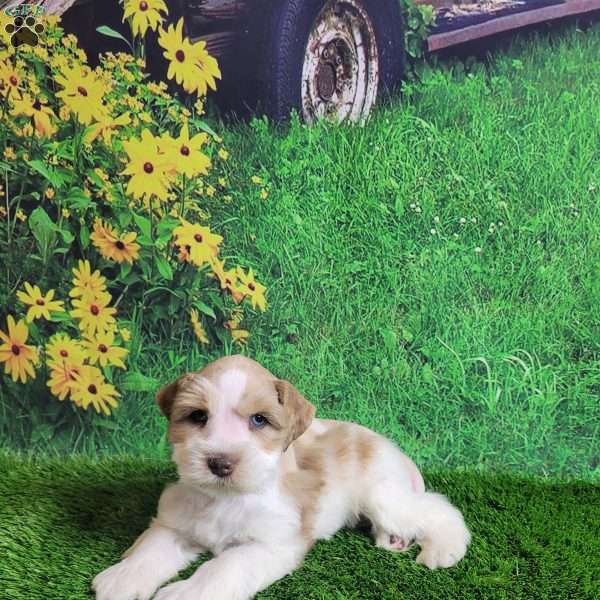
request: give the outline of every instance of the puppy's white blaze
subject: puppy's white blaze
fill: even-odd
[[[235,413],[235,409],[239,404],[243,396],[247,382],[247,375],[242,371],[235,369],[230,369],[222,374],[217,383],[220,400],[216,411],[212,416],[209,438],[211,444],[215,445],[218,451],[218,446],[229,447],[233,444],[247,440],[249,436],[249,431],[247,422]]]
[[[236,408],[241,400],[247,384],[247,376],[244,372],[237,369],[231,369],[224,372],[219,379],[218,386],[224,401],[232,408]]]

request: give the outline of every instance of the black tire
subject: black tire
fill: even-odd
[[[315,20],[325,5],[327,0],[283,0],[275,4],[266,32],[264,61],[259,78],[264,84],[260,106],[265,113],[275,120],[284,120],[288,118],[292,109],[302,113],[301,104],[302,67],[308,39]],[[378,53],[379,71],[378,98],[393,91],[399,86],[404,75],[405,67],[405,54],[403,36],[403,23],[399,0],[360,0],[372,21]]]

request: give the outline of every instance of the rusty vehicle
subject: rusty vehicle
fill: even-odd
[[[297,110],[307,122],[326,117],[338,120],[360,121],[368,115],[377,98],[397,88],[404,74],[405,56],[401,0],[166,0],[172,21],[184,18],[186,34],[194,40],[205,39],[209,50],[219,61],[223,75],[218,99],[224,107],[264,112],[277,120],[287,118],[292,110]],[[600,9],[600,0],[415,0],[420,3],[433,5],[436,17],[427,41],[429,51],[435,51],[521,27],[573,15],[589,14]],[[63,14],[65,28],[76,33],[89,56],[118,45],[118,41],[101,37],[95,29],[100,25],[107,25],[127,35],[127,28],[121,21],[122,10],[117,0],[26,0],[30,3],[43,4],[46,12]],[[164,63],[155,39],[149,38],[147,52],[149,66],[156,77],[164,77]],[[25,0],[12,0],[9,4],[20,4]]]

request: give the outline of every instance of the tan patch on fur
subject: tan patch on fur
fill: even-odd
[[[282,480],[284,492],[292,496],[297,503],[301,516],[301,535],[311,547],[315,540],[313,530],[314,520],[318,507],[318,503],[325,485],[325,467],[319,447],[314,447],[299,448],[296,453],[297,470],[287,473]]]

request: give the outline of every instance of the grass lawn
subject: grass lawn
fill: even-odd
[[[473,533],[473,543],[465,559],[452,569],[431,572],[414,562],[416,547],[406,554],[396,554],[375,548],[369,536],[345,530],[329,541],[316,544],[301,569],[256,597],[260,600],[445,600],[449,598],[571,600],[593,600],[600,595],[598,579],[600,548],[600,527],[594,507],[600,500],[600,486],[585,482],[555,483],[512,476],[456,472],[452,474],[425,473],[427,482],[447,494],[462,509]],[[147,526],[164,483],[174,478],[167,462],[130,458],[96,461],[80,457],[64,460],[25,462],[0,456],[0,552],[0,599],[5,600],[91,599],[90,582],[95,574],[118,560],[119,556]],[[191,575],[192,567],[182,575]]]
[[[320,416],[358,421],[395,439],[424,468],[510,469],[524,473],[593,479],[600,471],[599,399],[600,391],[600,26],[582,32],[570,26],[549,35],[518,37],[512,47],[468,68],[447,65],[426,70],[421,83],[409,86],[404,95],[378,110],[367,127],[303,126],[297,123],[281,131],[261,121],[228,128],[224,135],[237,165],[229,174],[235,202],[219,207],[212,220],[230,243],[224,253],[252,266],[269,288],[269,311],[250,322],[252,336],[247,353],[292,382],[316,405]],[[4,446],[53,452],[78,451],[91,455],[130,454],[153,458],[167,457],[164,426],[150,393],[127,395],[115,417],[98,426],[64,431],[51,440],[31,436],[30,416],[13,398],[0,398],[0,429]],[[131,367],[166,384],[184,371],[199,368],[210,358],[188,340],[147,340],[132,352]],[[265,201],[249,178],[257,173],[267,181],[271,193]]]

